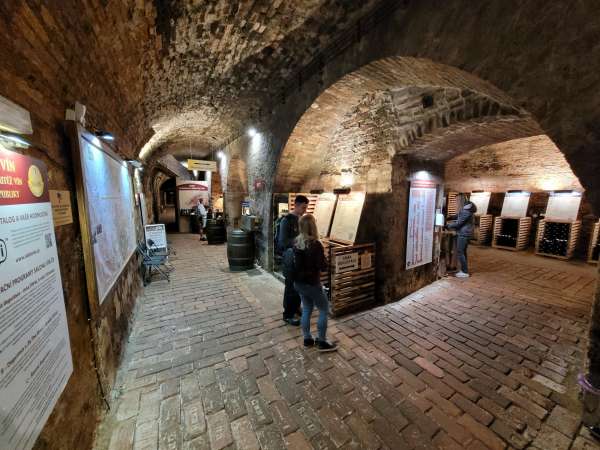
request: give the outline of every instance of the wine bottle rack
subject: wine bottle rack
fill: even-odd
[[[492,247],[502,249],[516,251],[525,250],[528,246],[529,240],[529,236],[531,229],[531,217],[525,217],[517,218],[500,216],[495,218],[493,232]]]
[[[459,193],[455,192],[448,192],[447,199],[447,206],[446,217],[450,217],[457,216],[458,214],[458,197]]]
[[[539,221],[536,239],[535,254],[562,259],[568,259],[572,258],[581,230],[581,221],[567,221],[544,219]]]
[[[480,245],[489,245],[492,236],[493,222],[493,216],[489,214],[482,215],[474,215],[474,229],[473,236],[470,242]]]
[[[304,195],[308,198],[309,202],[306,213],[313,215],[316,204],[318,198],[318,194],[302,193],[290,193],[288,199],[288,211],[292,211],[294,207],[295,201],[296,196],[300,195]]]
[[[593,228],[592,237],[589,248],[588,253],[588,262],[594,264],[598,264],[599,260],[600,252],[600,221],[595,223]]]

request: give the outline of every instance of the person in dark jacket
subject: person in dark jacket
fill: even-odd
[[[447,228],[456,230],[457,236],[457,255],[461,268],[461,270],[454,276],[461,278],[468,278],[469,276],[467,257],[467,250],[469,242],[472,237],[473,233],[474,215],[476,211],[476,205],[468,200],[461,209],[458,215],[457,220],[449,223]]]
[[[314,216],[309,214],[299,218],[299,233],[294,247],[295,265],[294,286],[302,299],[302,317],[301,321],[305,348],[315,345],[320,352],[329,352],[337,350],[336,345],[328,342],[326,337],[329,307],[329,301],[323,290],[320,278],[320,272],[326,270],[327,266],[323,247],[320,241],[316,223]],[[319,317],[317,323],[318,336],[316,340],[311,336],[310,323],[312,312],[315,307],[319,310]]]
[[[277,250],[279,254],[283,254],[288,248],[292,248],[295,240],[298,235],[298,223],[299,219],[306,212],[309,202],[307,197],[303,195],[298,195],[295,199],[293,210],[282,219],[280,223],[277,238]],[[290,325],[299,326],[301,322],[293,316],[299,311],[301,303],[300,297],[294,288],[293,280],[286,277],[283,301],[283,320]]]

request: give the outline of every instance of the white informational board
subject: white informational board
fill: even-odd
[[[81,161],[86,207],[93,250],[97,291],[99,302],[103,302],[107,294],[120,275],[136,248],[135,210],[132,180],[127,165],[97,138],[90,138],[87,134],[81,137]]]
[[[472,192],[469,199],[473,203],[474,203],[477,209],[476,214],[481,215],[487,215],[491,194],[490,192]]]
[[[346,194],[339,195],[334,215],[333,223],[331,227],[330,238],[334,240],[338,240],[343,242],[354,243],[356,237],[365,199],[365,194],[361,192]]]
[[[424,180],[416,180],[411,182],[409,198],[406,256],[406,270],[432,262],[433,252],[433,244],[435,217],[435,212],[437,189],[435,182]]]
[[[0,450],[27,450],[31,449],[66,385],[73,370],[69,336],[53,220],[53,213],[49,197],[47,173],[43,162],[0,148],[0,178],[7,182],[0,184],[0,434]]]
[[[141,220],[142,226],[145,226],[147,222],[148,217],[147,214],[146,201],[144,193],[139,193],[137,194],[139,199],[140,205],[140,210]]]
[[[331,193],[323,193],[318,196],[313,214],[315,218],[320,236],[321,238],[329,236],[329,231],[335,207],[336,195]]]
[[[177,180],[176,187],[178,195],[179,207],[181,209],[194,209],[196,206],[199,199],[202,198],[204,206],[208,208],[210,196],[210,186],[208,182],[204,181]]]
[[[577,220],[581,201],[581,196],[579,193],[569,194],[557,193],[555,194],[551,194],[549,198],[545,216],[546,219],[573,221]]]
[[[507,192],[505,196],[501,213],[501,216],[505,217],[520,218],[526,216],[530,197],[530,193],[526,192],[513,192],[515,193]]]
[[[146,246],[151,249],[167,249],[167,242],[166,229],[164,224],[151,224],[144,226],[145,238]],[[152,241],[152,243],[149,242]]]

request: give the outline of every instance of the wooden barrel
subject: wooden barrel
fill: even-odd
[[[227,254],[231,272],[247,270],[254,268],[254,242],[252,233],[239,229],[234,229],[229,235],[227,239]]]
[[[207,244],[212,245],[221,244],[225,242],[226,238],[226,230],[225,225],[223,220],[217,219],[208,219],[205,231],[207,239]]]

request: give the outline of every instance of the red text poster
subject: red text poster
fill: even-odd
[[[0,448],[4,450],[27,450],[31,449],[65,386],[73,370],[65,307],[54,232],[52,208],[49,197],[46,167],[43,162],[0,148],[0,400]]]

